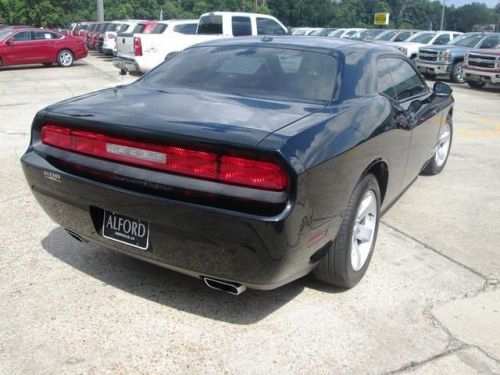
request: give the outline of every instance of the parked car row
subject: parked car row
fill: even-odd
[[[422,74],[429,78],[433,78],[437,76],[445,76],[456,83],[474,82],[470,85],[474,87],[485,86],[480,83],[497,83],[500,78],[500,66],[497,52],[500,45],[500,33],[481,33],[468,33],[445,45],[439,46],[421,47],[415,62],[417,67]]]
[[[396,48],[414,62],[421,73],[428,78],[434,78],[438,76],[444,76],[455,83],[468,83],[471,87],[478,88],[484,87],[487,83],[492,84],[500,84],[500,58],[499,54],[500,40],[500,33],[484,33],[478,32],[465,34],[454,31],[387,30],[383,29],[341,28],[336,29],[328,28],[298,28],[291,31],[292,35],[315,36],[323,36],[370,41],[376,43],[389,45]]]
[[[61,67],[69,67],[75,62],[73,61],[87,57],[87,48],[82,40],[71,35],[64,34],[55,30],[34,28],[23,26],[7,26],[0,29],[0,66],[7,66],[31,64],[42,64],[48,66],[56,63]]]
[[[134,20],[122,20],[106,22],[90,22],[75,24],[72,31],[73,35],[84,39],[88,50],[95,50],[107,55],[115,55],[113,65],[120,70],[120,74],[141,74],[147,72],[161,63],[169,56],[198,43],[215,39],[241,36],[262,35],[284,35],[288,33],[287,28],[274,17],[262,14],[233,12],[212,12],[204,14],[198,19],[156,21]]]

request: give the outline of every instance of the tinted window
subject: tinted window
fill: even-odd
[[[222,16],[214,15],[208,15],[202,17],[199,22],[198,29],[198,34],[223,34],[222,20]]]
[[[401,33],[397,35],[397,37],[393,40],[396,41],[404,41],[408,39],[412,34],[411,32],[401,32]]]
[[[394,88],[394,84],[389,66],[385,58],[378,60],[377,67],[377,88],[378,92],[387,96],[394,99],[396,98],[396,93]]]
[[[470,36],[466,36],[458,38],[457,39],[453,44],[458,46],[469,47],[473,47],[479,42],[482,37],[481,35],[472,35]]]
[[[19,32],[15,34],[12,38],[13,41],[24,41],[31,40],[31,32],[29,31],[22,31],[24,32]]]
[[[158,89],[169,90],[177,88],[210,91],[247,97],[315,102],[329,101],[333,92],[336,69],[335,59],[330,55],[317,53],[276,48],[242,47],[199,47],[189,49],[168,60],[142,79],[141,84]],[[193,64],[192,61],[203,61],[203,64]]]
[[[51,39],[51,37],[50,33],[48,33],[41,31],[38,31],[34,32],[34,39],[36,40],[40,40]]]
[[[62,35],[54,33],[50,33],[51,40],[52,39],[59,39],[63,37]]]
[[[384,32],[375,37],[374,40],[389,41],[397,34],[397,31],[387,31],[385,32]]]
[[[197,26],[198,26],[197,23],[191,23],[189,24],[183,24],[174,26],[174,31],[180,33],[184,34],[188,34],[193,35],[191,34],[196,34]]]
[[[161,34],[167,30],[168,26],[167,24],[163,24],[159,23],[160,24],[156,24],[152,29],[151,33],[154,34]]]
[[[493,35],[486,37],[481,43],[479,47],[480,48],[495,48],[500,42],[500,35]]]
[[[387,58],[386,60],[393,79],[397,98],[399,100],[403,100],[424,93],[427,89],[425,84],[418,75],[411,65],[402,59],[392,58]]]
[[[275,21],[271,19],[265,18],[257,17],[256,21],[257,23],[257,34],[262,35],[283,35],[286,33],[284,29]]]
[[[250,35],[252,34],[251,21],[249,17],[241,17],[236,16],[232,17],[232,30],[233,36],[245,36]]]
[[[134,28],[132,32],[133,33],[142,33],[144,30],[146,26],[145,24],[137,24]]]
[[[415,34],[410,38],[406,41],[410,42],[426,44],[430,42],[430,40],[437,34],[433,33],[422,33],[424,34],[418,33],[420,34]]]
[[[441,35],[435,40],[433,44],[436,45],[442,45],[446,44],[450,41],[450,37],[449,34],[445,34]]]

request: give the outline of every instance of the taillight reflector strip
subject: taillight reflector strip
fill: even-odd
[[[267,190],[282,191],[286,189],[288,182],[287,174],[280,165],[271,162],[258,160],[232,155],[219,155],[213,152],[196,150],[174,146],[167,146],[128,140],[109,136],[99,133],[72,129],[54,125],[45,125],[41,130],[41,142],[51,146],[101,158],[173,173],[230,184]]]

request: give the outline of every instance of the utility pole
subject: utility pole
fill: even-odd
[[[443,0],[443,5],[442,9],[441,22],[440,29],[442,32],[444,25],[445,9],[445,0]]]
[[[103,0],[97,0],[97,9],[98,21],[100,22],[104,22],[104,7]]]

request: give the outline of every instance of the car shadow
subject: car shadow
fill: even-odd
[[[8,66],[4,67],[0,67],[0,71],[16,71],[31,70],[54,69],[71,69],[83,67],[88,65],[88,63],[81,60],[79,60],[74,62],[74,63],[71,67],[67,68],[62,68],[60,67],[55,63],[49,66],[45,66],[41,64],[23,65]]]
[[[305,288],[312,288],[331,293],[336,293],[344,291],[339,289],[324,287],[310,276],[305,277],[275,290],[267,291],[248,290],[239,296],[230,295],[210,289],[203,284],[201,280],[183,275],[149,263],[112,251],[107,250],[97,245],[80,243],[68,235],[62,228],[58,227],[42,240],[42,246],[51,255],[72,267],[106,284],[132,294],[169,307],[207,318],[240,325],[248,325],[253,324],[263,319],[282,307],[302,293]]]

